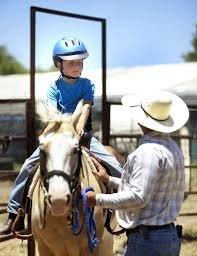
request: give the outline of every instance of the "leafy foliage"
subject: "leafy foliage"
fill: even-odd
[[[196,30],[194,34],[191,42],[192,46],[192,51],[189,52],[183,55],[183,59],[187,62],[192,62],[197,61],[197,24],[195,28]]]
[[[4,75],[17,74],[27,73],[27,69],[15,58],[9,54],[6,47],[4,46],[0,46],[0,75]]]

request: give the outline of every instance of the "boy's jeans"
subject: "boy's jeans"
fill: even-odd
[[[7,209],[9,213],[13,213],[16,214],[18,210],[21,206],[23,193],[28,176],[32,169],[39,161],[39,148],[37,148],[34,152],[24,163],[17,178],[16,179],[11,192],[8,204],[8,208]],[[109,168],[112,176],[120,177],[123,169],[119,163],[116,159],[116,158],[110,155],[102,144],[94,137],[92,137],[90,144],[90,152],[94,154],[100,158]]]
[[[132,233],[128,235],[128,240],[124,256],[179,256],[180,251],[181,247],[181,239],[178,237],[176,228],[168,227],[170,228],[154,230],[149,230],[145,232],[139,233],[141,232]]]

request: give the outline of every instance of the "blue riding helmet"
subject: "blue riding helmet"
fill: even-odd
[[[82,41],[74,37],[67,37],[58,41],[55,45],[53,51],[53,59],[55,66],[57,61],[66,60],[71,60],[84,59],[88,57],[89,55],[85,46],[84,45]]]

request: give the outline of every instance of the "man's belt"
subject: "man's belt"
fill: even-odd
[[[133,233],[147,231],[157,230],[171,228],[172,230],[175,226],[174,223],[169,223],[171,224],[159,225],[141,225],[134,227],[136,228],[126,229],[126,233],[127,235]]]

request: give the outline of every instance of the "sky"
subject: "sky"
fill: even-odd
[[[95,0],[0,0],[0,45],[5,45],[10,53],[18,59],[25,67],[29,68],[30,64],[30,6],[34,6],[61,11],[97,17],[106,19],[107,27],[107,68],[131,67],[183,62],[182,55],[190,50],[192,37],[195,31],[195,24],[197,24],[197,0]],[[40,13],[36,13],[36,66],[40,68],[48,68],[53,64],[52,59],[52,52],[55,42],[65,36],[75,36],[81,39],[86,46],[90,55],[86,62],[86,68],[92,69],[101,67],[101,24],[98,22],[93,22],[65,17]]]

